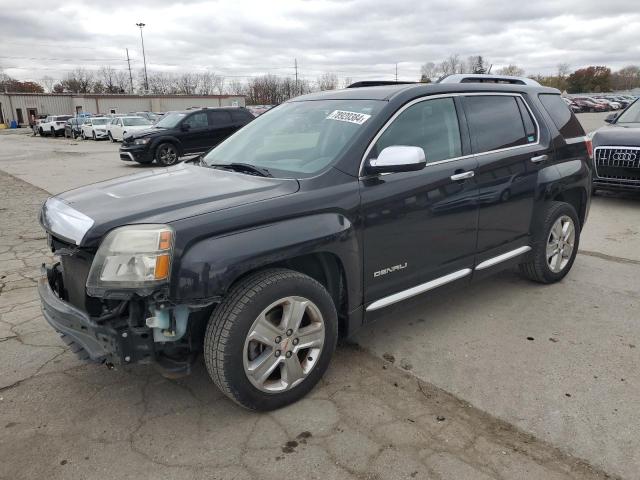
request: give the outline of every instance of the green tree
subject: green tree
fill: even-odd
[[[610,68],[603,66],[591,66],[577,70],[567,77],[567,88],[570,93],[580,93],[591,92],[595,93],[611,91],[611,72]]]

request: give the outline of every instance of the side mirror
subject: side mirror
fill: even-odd
[[[369,160],[366,169],[368,173],[385,173],[400,172],[417,171],[423,169],[426,165],[426,156],[422,147],[408,146],[390,146],[382,150],[377,159],[373,159]]]
[[[190,124],[186,123],[182,123],[181,126],[181,131],[182,131],[186,132],[190,130]]]
[[[607,123],[614,123],[618,116],[618,114],[616,113],[612,113],[607,116],[604,121]]]

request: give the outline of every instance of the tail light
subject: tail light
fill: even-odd
[[[593,160],[593,146],[591,137],[587,136],[585,136],[585,145],[587,149],[589,159],[592,160]]]

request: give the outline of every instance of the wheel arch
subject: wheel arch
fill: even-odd
[[[172,136],[162,137],[151,141],[153,142],[152,147],[152,156],[155,158],[157,148],[164,143],[169,143],[173,145],[177,148],[179,157],[184,155],[182,144],[178,139]]]
[[[209,237],[185,246],[172,275],[170,294],[171,300],[178,303],[218,303],[234,284],[256,271],[276,267],[287,268],[307,275],[321,283],[328,291],[334,301],[340,320],[339,326],[341,335],[348,335],[358,326],[349,324],[349,313],[355,310],[362,300],[361,262],[356,232],[351,222],[342,215],[331,213],[325,213],[291,219],[250,230],[242,231],[220,237]],[[290,234],[282,235],[283,230]]]
[[[587,203],[588,193],[583,187],[574,187],[562,191],[556,194],[552,199],[553,200],[567,203],[573,206],[577,212],[580,223],[580,227],[584,226],[587,213]]]

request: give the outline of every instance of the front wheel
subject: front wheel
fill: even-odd
[[[276,409],[297,401],[310,391],[326,371],[336,346],[338,326],[336,308],[330,295],[321,284],[304,274],[287,269],[269,269],[250,275],[233,287],[225,299],[215,309],[207,326],[204,344],[204,356],[209,375],[224,394],[245,408],[264,411]]]
[[[155,159],[159,165],[164,166],[170,166],[176,164],[179,158],[178,151],[174,144],[168,143],[161,143],[156,149],[155,155]]]
[[[552,202],[542,213],[534,226],[532,246],[528,261],[520,265],[520,270],[523,275],[532,280],[542,283],[554,283],[564,278],[571,268],[576,257],[579,245],[580,225],[577,213],[572,205],[562,202]]]

